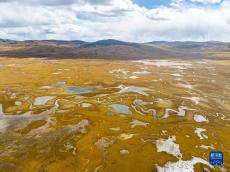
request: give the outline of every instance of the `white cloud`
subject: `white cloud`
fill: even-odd
[[[35,5],[39,5],[56,6],[62,5],[79,4],[108,4],[112,1],[110,0],[0,0],[0,3],[4,3],[15,2],[20,4]]]
[[[21,0],[19,4],[16,0],[11,0],[0,4],[0,38],[17,39],[78,39],[90,41],[109,38],[130,41],[141,42],[157,40],[187,40],[204,41],[211,40],[230,41],[230,2],[226,0],[218,7],[214,8],[207,6],[193,6],[183,5],[183,1],[179,0],[173,1],[180,6],[161,7],[153,9],[146,9],[135,4],[130,0],[100,0],[96,1],[90,0],[85,1],[81,0],[74,1],[72,0],[63,1],[59,0],[52,0],[48,2],[44,0]],[[36,5],[31,5],[31,1],[39,3]]]
[[[219,3],[223,0],[191,0],[191,2],[198,2],[206,4],[214,4]]]
[[[180,7],[184,2],[184,0],[171,0],[171,6],[178,7]]]

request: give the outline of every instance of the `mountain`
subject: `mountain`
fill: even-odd
[[[81,47],[88,48],[100,47],[113,46],[128,46],[138,48],[140,48],[140,44],[136,43],[132,43],[120,41],[118,40],[109,39],[107,40],[101,40],[94,42],[85,44]]]
[[[177,49],[187,51],[207,51],[207,50],[212,51],[230,51],[230,43],[228,42],[208,41],[210,42],[194,42],[190,41],[182,42],[177,41],[173,42],[161,41],[155,41],[151,42],[146,44],[148,44],[157,46],[170,48],[173,49]]]
[[[39,45],[45,44],[49,44],[64,45],[72,45],[70,44],[74,45],[78,45],[86,43],[88,43],[80,40],[65,41],[67,40],[27,40],[25,41],[18,42],[16,43],[33,44],[38,44],[36,45],[40,44]]]
[[[11,44],[16,42],[18,41],[15,41],[7,39],[0,39],[0,44]]]
[[[118,40],[109,39],[107,40],[101,40],[94,42],[86,42],[78,40],[71,41],[51,40],[38,40],[16,41],[1,41],[4,43],[0,43],[0,57],[19,57],[23,58],[32,57],[63,58],[75,58],[98,59],[120,59],[124,60],[129,59],[153,59],[176,58],[225,58],[229,56],[225,54],[220,56],[219,54],[222,53],[230,52],[230,44],[221,42],[168,42],[162,41],[146,43],[136,43],[120,41]]]

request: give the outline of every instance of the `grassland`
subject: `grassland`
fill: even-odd
[[[230,60],[180,60],[176,59],[164,60],[140,60],[136,61],[128,60],[98,60],[29,58],[25,59],[9,58],[0,58],[0,171],[7,172],[89,172],[141,172],[166,170],[170,168],[187,169],[198,171],[217,171],[230,170],[230,143],[229,139],[230,115]],[[223,167],[213,167],[207,164],[210,150],[219,150],[224,152],[225,163]],[[67,92],[67,88],[72,88],[73,92]]]

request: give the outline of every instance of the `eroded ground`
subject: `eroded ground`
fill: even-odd
[[[111,61],[99,60],[62,60],[32,59],[8,59],[0,58],[0,172],[7,172],[87,172],[115,172],[182,171],[226,171],[230,169],[230,87],[230,61],[204,61],[192,60],[188,61],[176,60]],[[225,163],[223,167],[214,167],[208,164],[209,152],[213,150],[223,151]]]

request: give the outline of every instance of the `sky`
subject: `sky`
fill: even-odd
[[[230,42],[230,0],[0,0],[0,38],[4,39],[23,40],[35,39],[36,40],[46,40],[50,39],[63,40],[76,40],[93,41],[105,39],[114,39],[133,42],[166,41],[223,41]]]

